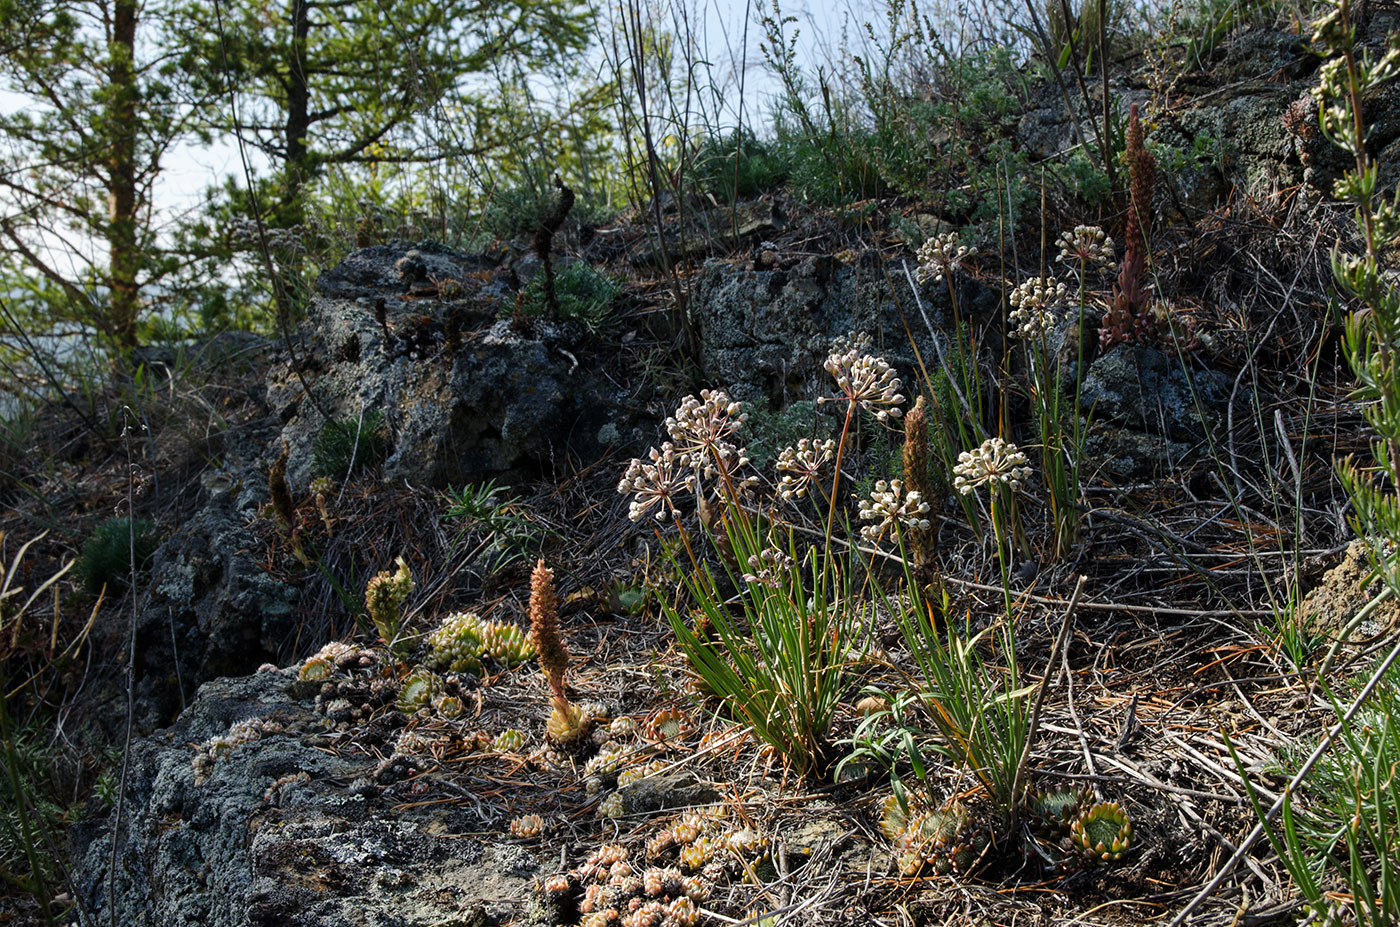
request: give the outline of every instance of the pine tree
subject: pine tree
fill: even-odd
[[[289,229],[305,221],[308,191],[329,166],[408,164],[479,154],[495,142],[482,133],[495,109],[483,83],[471,81],[503,61],[530,66],[581,53],[587,44],[589,21],[586,7],[549,0],[403,0],[389,5],[378,0],[283,0],[282,6],[239,0],[230,6],[199,1],[185,8],[185,43],[202,63],[205,88],[227,100],[211,130],[231,132],[261,152],[275,174],[258,211],[272,225]],[[450,111],[461,123],[447,134],[453,144],[428,143],[416,124],[430,112],[443,117]]]
[[[62,0],[48,5],[26,0],[0,0],[0,22],[5,23],[4,54],[0,56],[0,88],[25,100],[25,105],[0,115],[0,194],[7,207],[0,217],[0,252],[13,279],[24,282],[48,321],[75,320],[99,332],[112,345],[122,349],[136,345],[146,294],[178,266],[159,246],[153,192],[164,154],[189,130],[190,108],[175,105],[178,71],[151,25],[163,17],[157,7],[132,0]]]

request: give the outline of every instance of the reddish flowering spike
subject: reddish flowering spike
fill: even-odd
[[[567,702],[564,692],[564,678],[568,662],[568,653],[559,635],[558,618],[558,598],[554,590],[553,573],[541,558],[534,569],[531,579],[531,592],[529,605],[530,627],[530,639],[538,654],[540,666],[547,683],[556,699]]]

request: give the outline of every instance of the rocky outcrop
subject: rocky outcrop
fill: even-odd
[[[249,673],[277,652],[281,643],[292,638],[299,618],[296,614],[297,590],[270,575],[256,557],[258,545],[250,527],[267,497],[265,477],[253,467],[245,467],[240,480],[212,494],[158,549],[151,569],[153,583],[138,615],[136,631],[138,730],[151,730],[168,723],[180,705],[181,687],[187,695],[202,682],[217,676]]]
[[[1116,76],[1110,89],[1117,118],[1124,119],[1130,103],[1146,105],[1150,139],[1158,158],[1162,209],[1173,209],[1192,219],[1226,201],[1235,192],[1255,198],[1304,184],[1328,195],[1349,158],[1317,132],[1317,104],[1312,95],[1321,59],[1307,46],[1307,35],[1260,26],[1230,35],[1195,64],[1182,70],[1166,93]],[[1072,99],[1073,117],[1058,86],[1052,82],[1036,89],[1018,127],[1017,139],[1036,160],[1054,161],[1075,148],[1082,138],[1095,145],[1095,122],[1103,120],[1097,76],[1092,80],[1092,116],[1087,116],[1076,82],[1066,71],[1064,84]],[[1393,184],[1400,173],[1400,146],[1393,144],[1400,135],[1400,85],[1393,83],[1375,92],[1367,104],[1370,149],[1381,165],[1382,185]]]
[[[1176,357],[1157,349],[1135,345],[1120,345],[1090,363],[1081,388],[1081,409],[1092,421],[1086,444],[1087,461],[1101,473],[1119,481],[1155,476],[1208,452],[1207,436],[1216,432],[1229,399],[1230,381],[1221,373],[1203,366],[1190,357]]]
[[[794,402],[832,393],[822,366],[836,338],[860,331],[871,336],[875,350],[889,361],[909,385],[915,383],[920,371],[914,348],[931,365],[948,347],[945,332],[953,326],[945,284],[910,284],[915,260],[885,262],[875,253],[847,264],[833,256],[785,256],[768,250],[753,262],[707,261],[690,303],[690,316],[700,342],[702,381],[746,401],[764,399],[776,410]],[[984,315],[997,306],[995,293],[972,279],[960,281],[959,301],[963,315]]]
[[[289,448],[288,474],[293,486],[305,486],[311,477],[312,445],[327,419],[357,421],[375,412],[382,415],[390,446],[383,468],[385,478],[435,486],[458,485],[508,473],[547,473],[570,457],[587,463],[599,458],[615,431],[608,429],[616,389],[597,366],[579,362],[587,334],[576,324],[537,319],[524,326],[508,321],[515,294],[504,270],[484,257],[456,253],[425,242],[413,248],[398,243],[359,250],[322,276],[302,330],[299,371],[286,364],[272,371],[268,381],[269,400],[284,423],[281,438]]]
[[[524,911],[539,863],[521,845],[476,836],[483,828],[470,803],[403,807],[412,785],[381,786],[373,753],[324,749],[326,718],[288,694],[296,673],[270,671],[243,678],[210,681],[173,728],[131,746],[124,811],[71,829],[76,887],[93,923],[132,927],[338,927],[420,927],[493,923]]]

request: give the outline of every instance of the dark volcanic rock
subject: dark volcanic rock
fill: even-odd
[[[362,249],[322,276],[302,330],[305,355],[301,377],[287,365],[271,372],[268,398],[285,424],[281,436],[290,448],[288,475],[294,487],[305,486],[311,475],[312,443],[325,422],[320,409],[334,419],[356,421],[369,412],[382,413],[392,446],[383,469],[385,478],[444,487],[501,474],[550,472],[570,455],[588,464],[616,439],[610,416],[616,389],[596,366],[577,361],[585,335],[576,325],[539,319],[519,332],[498,315],[509,317],[513,294],[505,282],[486,282],[486,259],[428,246],[389,245]],[[426,277],[406,285],[400,265],[412,250]],[[302,379],[312,384],[315,402],[307,399]],[[381,303],[385,325],[375,320]],[[449,279],[457,286],[439,289]]]

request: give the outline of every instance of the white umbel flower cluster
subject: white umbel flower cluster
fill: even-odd
[[[785,501],[803,497],[821,473],[821,469],[833,459],[836,443],[832,438],[820,441],[803,438],[796,445],[785,448],[779,453],[775,468],[782,474],[778,486],[778,495]]]
[[[1030,473],[1027,457],[1015,445],[997,436],[984,441],[980,447],[972,451],[965,451],[960,454],[958,463],[954,467],[954,488],[963,495],[969,494],[982,484],[998,483],[1007,487],[1013,492],[1019,492]]]
[[[1053,307],[1060,305],[1068,298],[1069,290],[1064,283],[1049,277],[1032,277],[1013,289],[1009,297],[1013,309],[1009,315],[1013,337],[1039,338],[1054,325],[1055,318]]]
[[[843,395],[837,399],[853,402],[874,415],[882,424],[891,418],[898,419],[903,415],[900,406],[906,399],[901,393],[902,383],[891,366],[882,358],[863,353],[858,346],[843,351],[832,352],[823,366],[834,378]]]
[[[931,523],[924,517],[930,510],[930,504],[923,500],[921,493],[915,490],[905,491],[903,481],[897,479],[890,481],[877,481],[869,499],[858,500],[859,520],[874,522],[861,528],[861,536],[868,541],[875,542],[898,523],[910,528],[927,530]]]
[[[714,473],[717,462],[722,462],[728,472],[746,462],[745,451],[730,440],[740,429],[747,418],[740,402],[733,401],[724,390],[702,390],[699,399],[690,394],[684,398],[673,416],[666,420],[665,425],[676,452],[686,455],[692,467],[703,469],[708,476]]]
[[[1061,262],[1073,265],[1106,265],[1112,263],[1114,242],[1111,237],[1107,236],[1103,229],[1097,226],[1079,225],[1072,231],[1063,232],[1058,240],[1060,251],[1057,259]]]
[[[936,283],[960,268],[965,261],[975,255],[975,250],[961,244],[959,237],[954,231],[937,235],[925,241],[916,254],[919,265],[915,275],[921,283],[929,281]]]
[[[653,517],[659,522],[679,513],[677,498],[682,492],[694,490],[696,480],[687,454],[679,453],[670,442],[665,442],[660,449],[652,448],[649,455],[650,463],[633,457],[618,486],[618,493],[635,495],[629,509],[629,518],[635,522],[654,509]]]

